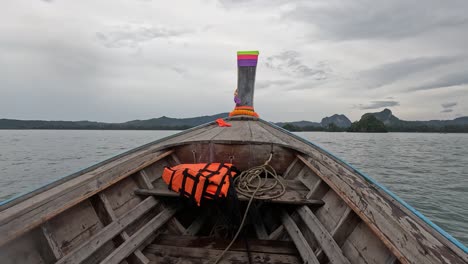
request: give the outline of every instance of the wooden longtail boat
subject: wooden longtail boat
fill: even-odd
[[[321,148],[264,120],[247,115],[239,115],[225,119],[232,127],[221,127],[214,122],[199,126],[137,148],[54,182],[32,192],[0,204],[0,259],[2,263],[213,263],[231,241],[232,234],[217,232],[225,215],[221,208],[211,205],[198,207],[188,206],[177,193],[170,191],[161,177],[164,167],[184,163],[223,162],[232,163],[242,171],[264,163],[272,153],[270,164],[286,186],[286,192],[278,198],[254,203],[245,224],[243,237],[237,240],[221,259],[221,263],[423,263],[468,263],[468,249],[393,194],[370,178]],[[244,66],[239,61],[239,98],[245,104],[237,106],[241,112],[253,106],[253,91],[256,66],[251,64]],[[239,193],[242,211],[248,198]]]

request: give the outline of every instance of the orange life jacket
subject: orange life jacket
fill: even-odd
[[[228,193],[231,180],[237,173],[237,169],[231,164],[227,163],[201,163],[199,164],[180,164],[173,167],[165,167],[163,173],[162,178],[168,185],[169,189],[179,193],[183,196],[193,199],[198,205],[200,205],[202,198],[213,199],[220,197],[226,197]]]

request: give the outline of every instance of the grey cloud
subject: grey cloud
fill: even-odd
[[[105,32],[96,32],[96,38],[105,46],[109,48],[113,48],[130,47],[132,48],[137,47],[140,43],[150,41],[154,39],[160,38],[165,39],[172,37],[178,36],[191,32],[188,30],[173,29],[161,26],[157,26],[141,24],[127,24],[109,28],[109,30]]]
[[[275,86],[283,86],[288,85],[293,83],[293,81],[289,80],[260,80],[259,82],[258,80],[255,86],[259,89],[264,89],[269,88]]]
[[[316,80],[322,80],[326,79],[329,71],[326,64],[322,62],[317,63],[313,68],[303,63],[298,52],[294,51],[285,51],[277,55],[271,56],[267,58],[265,64],[268,68],[279,71],[286,74],[291,76],[302,77],[308,77],[312,78]]]
[[[411,91],[415,91],[428,90],[445,88],[462,85],[468,85],[468,74],[465,73],[467,72],[456,72],[458,73],[454,73],[446,75],[434,81],[430,82],[417,86],[412,87],[406,90]]]
[[[452,108],[457,105],[457,102],[447,102],[449,103],[444,103],[440,105],[444,108]]]
[[[398,106],[400,105],[399,102],[395,101],[372,101],[368,104],[359,104],[358,107],[359,109],[364,110],[373,109],[377,109],[385,107],[389,107]]]
[[[438,57],[427,57],[411,58],[389,63],[380,65],[374,68],[359,73],[360,76],[369,82],[370,88],[377,88],[406,78],[414,74],[422,72],[440,66],[454,63],[462,59],[462,57],[448,56],[440,56]]]
[[[442,113],[448,113],[453,112],[453,108],[457,105],[457,102],[449,102],[447,103],[442,103],[441,105],[443,109],[441,112]]]
[[[285,0],[218,0],[218,1],[221,5],[222,6],[226,8],[235,8],[244,7],[259,6],[263,7],[268,6],[275,6],[279,4],[280,3],[285,3],[289,1]]]
[[[171,69],[177,73],[181,75],[183,75],[187,74],[188,70],[186,68],[176,67],[172,67]]]
[[[423,2],[416,1],[398,0],[381,2],[377,3],[371,0],[358,0],[354,1],[342,0],[335,0],[320,4],[310,1],[299,2],[293,10],[287,12],[284,16],[289,19],[302,22],[313,25],[318,29],[322,37],[341,40],[364,39],[398,39],[411,37],[426,32],[433,31],[440,28],[446,28],[463,25],[464,27],[468,22],[468,17],[466,11],[468,8],[468,2],[463,0],[447,1],[428,0]]]

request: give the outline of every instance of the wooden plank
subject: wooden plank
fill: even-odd
[[[208,216],[207,211],[205,210],[200,214],[199,214],[195,220],[191,223],[189,227],[185,229],[184,235],[191,236],[193,236],[197,234],[202,227],[204,223]]]
[[[252,222],[254,226],[254,230],[256,234],[258,239],[268,239],[268,234],[265,225],[261,216],[259,212],[259,207],[254,204],[252,204],[249,213]]]
[[[99,193],[99,195],[98,196],[109,217],[112,221],[116,221],[118,220],[108,200],[107,196],[103,193]],[[141,264],[145,264],[149,263],[149,259],[138,249],[134,252],[133,253],[132,262]],[[121,237],[123,241],[128,240],[129,236],[127,232],[123,230],[120,234],[120,238]]]
[[[297,226],[288,214],[283,210],[281,214],[281,219],[284,226],[286,230],[296,246],[304,262],[312,264],[319,264],[319,262],[315,255],[313,251],[308,244],[306,240],[302,234]]]
[[[107,242],[115,236],[120,233],[130,224],[136,220],[145,213],[156,206],[159,203],[152,197],[148,197],[136,207],[128,212],[120,218],[106,226],[99,232],[93,236],[85,243],[76,248],[57,262],[58,263],[79,263],[83,261]],[[125,243],[128,241],[130,240],[126,240]]]
[[[281,225],[272,232],[270,234],[268,238],[270,239],[268,240],[275,240],[279,239],[279,238],[284,232],[284,227],[285,226]]]
[[[41,230],[41,231],[55,259],[56,260],[57,260],[63,257],[64,254],[59,246],[48,229],[48,224],[47,222],[40,226]]]
[[[348,207],[331,233],[332,237],[336,242],[339,247],[342,247],[345,242],[347,238],[354,230],[361,220],[352,210],[352,209]],[[324,253],[322,249],[319,249],[316,253],[317,258],[320,260],[324,257]]]
[[[26,200],[18,204],[3,211],[0,215],[0,237],[2,237],[0,244],[1,245],[43,223],[49,219],[68,209],[121,180],[153,163],[170,155],[174,151],[170,150],[163,153],[151,153],[141,157],[136,157],[123,160],[119,159],[103,166],[81,176],[70,180],[43,193],[38,194],[34,198]]]
[[[320,180],[318,180],[310,191],[307,195],[306,198],[309,199],[313,198],[318,199],[316,198],[321,198],[328,192],[329,188],[329,187],[324,181]]]
[[[153,185],[149,179],[149,178],[146,173],[144,169],[143,169],[135,176],[137,180],[138,184],[140,187],[141,188],[152,189],[153,187]]]
[[[166,260],[172,258],[185,264],[190,263],[198,264],[207,263],[212,263],[222,252],[222,250],[209,249],[205,249],[186,247],[159,245],[149,245],[145,251],[148,256],[153,259],[154,263],[173,263]],[[251,252],[252,264],[283,264],[287,263],[296,264],[300,264],[303,262],[297,256],[293,255],[275,254],[269,253]],[[246,252],[234,251],[227,251],[219,263],[249,263],[249,259]]]
[[[349,236],[345,243],[349,242],[359,252],[360,256],[364,259],[369,263],[385,263],[389,260],[394,258],[394,255],[390,251],[372,232],[369,228],[364,222],[360,222]]]
[[[54,263],[55,258],[49,250],[44,244],[38,244],[41,243],[47,243],[41,233],[41,230],[36,229],[31,232],[1,247],[0,248],[0,263],[5,264],[43,264]]]
[[[123,260],[134,251],[152,234],[168,221],[172,217],[173,217],[177,210],[176,208],[167,208],[159,214],[146,224],[134,234],[101,262],[101,264],[109,264],[118,263]]]
[[[289,176],[291,171],[293,168],[299,161],[297,157],[295,158],[294,159],[292,163],[291,161],[291,163],[283,174],[283,178],[286,179],[294,176]]]
[[[177,155],[174,153],[171,155],[171,157],[174,161],[176,164],[175,165],[181,164],[181,162]]]
[[[343,216],[338,223],[332,232],[332,235],[335,240],[339,246],[342,246],[347,237],[349,236],[356,227],[361,221],[361,219],[353,212],[351,208],[348,208],[343,215]]]
[[[304,166],[301,162],[296,162],[293,167],[289,170],[288,174],[284,176],[286,180],[287,179],[295,179],[299,173],[300,173]]]
[[[313,232],[315,238],[329,259],[330,263],[337,264],[350,264],[350,263],[343,254],[340,248],[335,241],[332,236],[325,228],[313,213],[306,205],[301,207],[296,210],[300,216],[309,229]]]
[[[251,137],[251,141],[257,143],[261,142],[269,144],[278,144],[282,145],[286,144],[286,143],[260,126],[258,122],[254,121],[242,121],[248,123],[250,129]]]
[[[249,123],[244,121],[232,121],[229,123],[233,126],[229,127],[225,127],[216,135],[209,140],[211,140],[215,142],[218,141],[222,141],[245,142],[251,142],[252,140],[252,134],[250,130]]]
[[[154,252],[154,246],[160,245],[173,246],[197,248],[201,249],[203,248],[207,249],[224,250],[232,240],[228,239],[225,239],[205,236],[201,237],[189,236],[159,235],[147,249],[145,249],[145,252]],[[249,239],[248,242],[250,252],[266,253],[278,254],[295,255],[299,254],[295,246],[292,242],[288,241],[260,240],[256,239]],[[239,239],[233,243],[229,251],[238,251],[245,252],[246,248],[245,241]]]
[[[320,200],[316,200],[306,199],[305,197],[307,193],[303,192],[294,191],[290,190],[292,191],[287,191],[284,195],[278,198],[270,200],[262,200],[266,203],[290,204],[297,205],[302,205],[321,206],[325,203]],[[156,188],[151,190],[145,189],[139,189],[135,191],[135,194],[148,196],[149,195],[159,197],[175,198],[179,198],[181,196],[177,193],[167,189]],[[240,194],[239,195],[239,201],[248,201],[249,198]]]

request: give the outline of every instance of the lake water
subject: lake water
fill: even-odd
[[[466,245],[468,244],[468,134],[391,133],[381,134],[312,132],[302,132],[297,134],[321,146],[372,177],[395,193],[453,236]],[[0,130],[0,202],[15,195],[32,190],[51,181],[72,173],[130,149],[175,133],[175,131],[141,131],[31,130]]]

